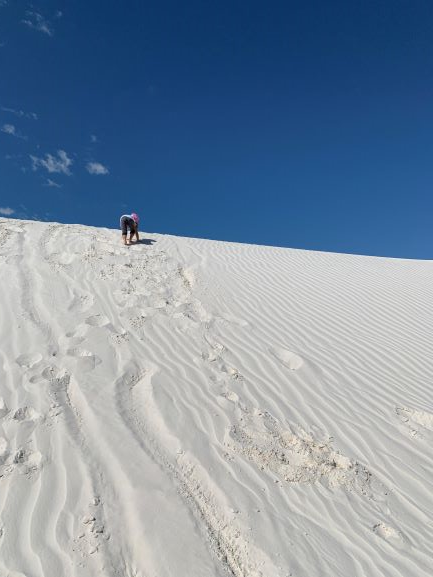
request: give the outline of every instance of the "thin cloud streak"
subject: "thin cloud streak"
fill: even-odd
[[[11,124],[4,124],[1,129],[1,132],[12,136],[20,139],[27,140],[27,137],[23,135],[18,131],[17,130],[15,126]]]
[[[54,35],[54,30],[51,22],[38,12],[30,11],[26,11],[26,19],[23,19],[21,22],[30,28],[38,31],[42,33],[46,34],[51,37]],[[62,11],[57,11],[54,18],[58,19],[62,17]]]
[[[52,180],[48,178],[44,186],[54,188],[62,188],[62,185],[59,184]]]
[[[4,112],[10,113],[20,118],[26,118],[35,120],[39,120],[37,114],[33,112],[29,112],[29,113],[24,111],[2,106],[0,109]]]

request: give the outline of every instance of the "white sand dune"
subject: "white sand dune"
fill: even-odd
[[[224,577],[432,577],[433,561],[433,262],[387,259],[243,245],[142,233],[148,241],[129,248],[121,246],[119,231],[0,218],[0,577]]]

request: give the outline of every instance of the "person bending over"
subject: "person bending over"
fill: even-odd
[[[130,244],[135,236],[137,242],[139,242],[139,236],[138,232],[139,218],[136,213],[133,213],[129,215],[122,215],[120,219],[120,226],[122,233],[122,240],[125,245]],[[129,228],[130,234],[129,241],[127,238],[128,230]]]

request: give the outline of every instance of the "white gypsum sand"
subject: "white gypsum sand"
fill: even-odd
[[[148,241],[132,247],[121,246],[120,231],[0,218],[0,576],[18,577],[290,577],[431,577],[433,564],[433,263],[272,248],[141,233]]]

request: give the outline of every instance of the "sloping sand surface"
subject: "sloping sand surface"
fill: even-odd
[[[143,242],[130,248],[120,245],[120,232],[89,227],[0,219],[0,577],[13,577],[367,577],[432,577],[433,561],[433,263],[291,250],[142,233]]]

